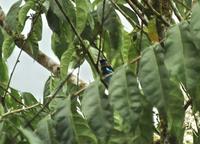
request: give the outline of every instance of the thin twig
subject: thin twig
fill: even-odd
[[[13,68],[8,82],[5,92],[2,98],[2,105],[3,105],[5,110],[7,111],[6,108],[5,102],[5,98],[7,94],[8,90],[10,86],[11,80],[12,78],[18,63],[19,63],[19,60],[22,53],[22,48],[19,53]]]
[[[138,61],[139,59],[140,61],[141,56],[139,56],[135,58],[128,63],[132,64]]]
[[[38,103],[36,104],[34,104],[34,105],[23,108],[14,110],[3,114],[0,116],[0,119],[2,119],[10,115],[22,112],[24,112],[24,111],[32,109],[42,104]]]

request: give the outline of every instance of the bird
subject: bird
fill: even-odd
[[[110,64],[107,64],[109,63],[105,60],[107,59],[101,59],[100,62],[101,71],[102,73],[104,82],[105,82],[108,86],[111,79],[112,75],[112,74],[114,71]]]

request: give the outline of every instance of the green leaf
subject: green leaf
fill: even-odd
[[[34,58],[37,58],[39,50],[38,39],[37,34],[33,32],[30,37],[28,37],[27,43],[28,43],[32,54]]]
[[[101,81],[96,81],[92,83],[91,83],[87,89],[85,91],[82,100],[82,110],[83,114],[88,122],[91,128],[96,135],[100,142],[105,143],[106,143],[106,141],[109,136],[109,132],[111,131],[113,123],[113,117],[112,110],[109,104],[108,99],[108,98],[104,93],[105,88],[103,86],[100,82]]]
[[[35,2],[33,1],[29,1],[27,2],[23,5],[19,11],[18,17],[19,21],[20,24],[23,25],[24,25],[27,18],[27,14],[30,9],[34,6]]]
[[[126,132],[126,135],[130,135],[129,139],[130,143],[144,144],[148,144],[152,142],[153,129],[152,128],[152,109],[150,105],[146,103],[146,102],[140,92],[138,85],[139,85],[135,75],[134,74],[127,66],[122,66],[124,67],[119,67],[113,74],[109,87],[110,99],[111,103],[113,106],[115,111],[118,112],[123,120],[123,131]]]
[[[138,18],[134,11],[133,11],[129,8],[123,5],[123,4],[119,4],[117,5],[121,8],[119,9],[123,9],[122,10],[125,14],[131,18],[131,20],[132,20],[138,25],[140,25],[139,22]],[[133,23],[131,21],[128,22]],[[127,18],[127,20],[128,20],[128,19]]]
[[[115,9],[112,6],[110,2],[106,1],[105,7],[104,18],[104,26],[103,26],[105,30],[107,30],[109,33],[111,44],[111,48],[115,50],[119,50],[121,48],[122,42],[122,26],[119,18],[116,12],[115,13]],[[102,1],[98,6],[97,8],[97,12],[98,20],[101,25],[102,21],[102,16],[103,4]]]
[[[6,134],[4,130],[4,125],[5,125],[4,121],[2,122],[0,122],[0,144],[5,144],[6,136]],[[1,112],[0,111],[0,113],[1,113]]]
[[[196,3],[198,4],[196,4],[193,6],[191,20],[189,26],[190,29],[192,34],[192,39],[193,39],[195,44],[199,51],[200,49],[200,25],[199,23],[200,17],[199,13],[200,15],[200,4]]]
[[[68,72],[69,65],[72,59],[73,55],[75,51],[75,46],[74,48],[73,44],[70,44],[69,48],[62,54],[61,61],[61,67],[60,65],[61,71],[61,76],[63,77],[67,77],[65,76],[69,73]]]
[[[184,99],[179,88],[179,84],[177,82],[177,84],[170,80],[169,74],[164,64],[164,57],[162,49],[160,45],[155,45],[145,49],[142,53],[142,57],[140,61],[139,74],[139,78],[141,85],[143,91],[146,98],[151,105],[157,107],[159,111],[159,113],[165,116],[167,113],[169,122],[169,130],[174,132],[172,134],[176,136],[176,139],[180,140],[179,143],[182,139],[184,128],[183,130],[182,126],[184,119],[184,108],[183,110]]]
[[[65,35],[63,34],[57,35],[59,34],[53,33],[51,39],[51,47],[53,51],[60,60],[61,58],[61,57],[63,54],[69,47],[71,43],[71,42],[67,40]]]
[[[140,116],[138,121],[136,130],[134,134],[134,137],[132,139],[132,143],[139,144],[147,144],[152,143],[153,139],[153,123],[152,116],[153,118],[152,113],[152,107],[149,105],[150,104],[145,102],[145,99],[143,99],[142,106],[142,108],[140,112]]]
[[[30,144],[44,144],[42,140],[31,131],[24,128],[19,128],[20,132],[24,135]]]
[[[157,59],[156,50],[160,48],[157,44],[146,49],[142,52],[142,57],[140,61],[139,75],[139,79],[141,83],[142,88],[144,92],[144,94],[147,98],[147,100],[153,105],[151,106],[155,106],[158,108],[163,108],[165,105],[165,99],[166,99],[168,95],[168,90],[167,92],[168,86],[168,80],[169,76],[168,75],[167,70],[162,62],[158,57]]]
[[[34,25],[34,27],[32,31],[32,34],[35,35],[36,39],[36,41],[40,41],[42,38],[42,32],[43,28],[42,25],[43,27],[42,20],[41,14],[37,19],[37,20]]]
[[[79,143],[82,144],[97,144],[97,140],[96,137],[90,128],[86,120],[83,116],[78,113],[78,110],[74,109],[73,116],[74,124],[75,122],[76,131],[78,135],[79,139]]]
[[[24,92],[22,93],[21,94],[21,95],[23,99],[25,105],[29,106],[33,105],[37,103],[37,101],[33,95],[30,93]]]
[[[134,74],[130,69],[128,71],[127,68],[124,66],[121,67],[115,71],[113,75],[110,83],[109,88],[110,99],[111,103],[116,111],[119,112],[119,113],[124,121],[124,123],[126,127],[125,129],[128,131],[133,131],[135,124],[138,119],[138,115],[141,108],[141,101],[140,99],[141,95],[139,90],[138,85],[136,78]]]
[[[76,17],[75,8],[71,0],[58,0],[58,1],[60,4],[62,8],[62,9],[64,12],[69,18],[74,25],[76,25]],[[57,17],[63,21],[67,22],[67,21],[60,9],[57,5],[55,1],[54,0],[50,0],[50,7],[52,10],[57,16]]]
[[[200,73],[200,53],[193,41],[193,37],[194,37],[190,32],[190,30],[187,23],[182,23],[179,25],[175,26],[169,30],[168,35],[168,37],[166,41],[166,46],[165,61],[166,65],[170,72],[170,74],[178,78],[178,80],[182,82],[187,90],[193,98],[195,107],[199,109],[200,110],[199,104],[200,100],[199,95],[199,89],[198,85],[200,80],[199,71]],[[174,39],[174,36],[176,36],[176,39]]]
[[[76,23],[77,31],[81,34],[85,27],[87,22],[89,11],[90,13],[90,9],[89,6],[90,2],[87,0],[76,0]]]
[[[8,109],[12,109],[15,108],[13,109],[21,108],[21,104],[17,102],[21,102],[22,104],[22,98],[19,93],[16,89],[11,88],[9,89],[10,93],[5,97],[5,102]]]
[[[20,7],[22,0],[19,0],[15,3],[14,3],[7,14],[6,19],[5,18],[6,23],[9,27],[9,28],[15,32],[21,32],[23,28],[22,27],[19,22],[18,15],[20,8]]]
[[[122,52],[124,52],[123,45],[122,45],[121,49],[118,50],[114,49],[113,49],[111,40],[111,36],[109,35],[109,31],[105,31],[104,34],[104,42],[103,40],[104,51],[108,60],[108,62],[112,64],[113,68],[120,66],[122,64],[123,64],[124,53]],[[96,49],[97,53],[97,57],[98,56],[98,52]],[[122,44],[124,44],[123,42]]]
[[[136,57],[137,52],[136,45],[133,41],[132,36],[132,34],[130,34],[125,31],[123,33],[123,44],[121,49],[124,63],[129,63],[132,59]]]
[[[54,13],[51,7],[50,7],[47,12],[46,16],[47,20],[49,26],[53,32],[60,33],[60,31],[61,23],[62,23],[58,16]]]
[[[76,132],[75,125],[73,120],[73,116],[71,110],[71,101],[69,96],[68,98],[63,100],[58,103],[59,104],[56,112],[54,116],[55,121],[56,125],[56,137],[59,143],[60,144],[68,144],[77,143],[78,141],[78,137]]]
[[[127,134],[120,131],[116,129],[114,129],[110,134],[110,138],[108,144],[132,144],[132,143],[130,135],[127,135]]]
[[[6,64],[4,60],[2,59],[0,59],[0,83],[2,83],[6,84],[7,83],[9,78],[8,73],[8,69]]]
[[[76,107],[80,107],[79,102],[78,104],[77,99],[73,99],[72,103],[70,97],[69,97],[65,99],[63,99],[57,102],[57,110],[54,116],[55,121],[54,125],[56,126],[57,139],[59,143],[75,143],[75,142],[79,144],[97,144],[97,140],[95,136],[88,125],[86,120],[80,112],[80,109]]]
[[[13,37],[11,37],[7,35],[5,38],[5,39],[2,46],[3,51],[3,55],[6,61],[8,58],[9,58],[13,51],[15,46],[15,44],[12,38]]]
[[[55,127],[55,123],[54,122],[49,115],[40,120],[37,126],[36,131],[37,136],[41,139],[42,139],[45,144],[57,144],[58,142],[56,140],[56,132],[54,128]]]
[[[45,98],[51,94],[51,90],[50,86],[52,77],[50,76],[49,76],[45,83],[43,93],[43,98]]]

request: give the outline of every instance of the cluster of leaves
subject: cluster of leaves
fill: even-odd
[[[126,6],[129,1],[117,0],[96,0],[92,2],[88,0],[25,0],[24,4],[19,0],[10,9],[5,19],[6,26],[0,29],[0,97],[0,144],[11,143],[51,144],[61,143],[74,144],[72,143],[89,144],[152,144],[155,140],[155,135],[158,135],[162,141],[169,140],[169,142],[179,144],[183,143],[183,138],[185,130],[184,121],[186,109],[184,109],[184,95],[188,96],[194,114],[200,111],[200,105],[199,86],[200,78],[199,74],[200,70],[200,5],[198,2],[193,6],[192,13],[188,10],[192,7],[192,1],[188,0],[182,1],[172,1],[178,11],[185,20],[176,25],[172,20],[172,25],[168,29],[166,35],[162,41],[163,45],[156,43],[160,39],[154,17],[145,26],[136,12],[131,8]],[[10,84],[6,62],[16,45],[21,45],[28,44],[32,56],[37,58],[39,51],[38,43],[42,38],[42,14],[45,15],[52,33],[51,45],[55,55],[59,58],[61,65],[61,72],[59,77],[52,76],[47,80],[44,90],[44,105],[39,105],[31,93],[22,93],[17,90],[6,86]],[[81,89],[74,84],[68,83],[63,84],[63,80],[65,80],[68,73],[68,68],[78,68],[85,60],[89,62],[93,72],[95,80],[81,93],[76,91]],[[98,65],[99,57],[105,57],[115,70],[108,86],[102,83],[102,77],[98,70],[98,66],[94,65],[96,61]],[[21,41],[21,33],[29,17],[32,21],[31,29],[25,41]],[[133,32],[126,32],[118,14],[123,14],[134,28]],[[200,128],[197,124],[197,131],[194,130],[193,143],[196,144],[200,142]],[[158,110],[160,120],[156,123],[153,108]],[[28,16],[30,10],[36,12],[32,15]],[[143,14],[143,18],[153,17]],[[135,57],[139,57],[137,62],[133,61]],[[154,15],[154,13],[146,12],[151,15]],[[10,28],[10,31],[3,29]],[[188,4],[187,8],[184,4]]]

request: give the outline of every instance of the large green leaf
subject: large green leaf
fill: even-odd
[[[195,86],[198,79],[197,77],[200,70],[200,61],[198,60],[200,55],[197,49],[192,41],[192,36],[189,30],[188,24],[186,23],[182,23],[182,24],[175,26],[169,30],[167,37],[166,44],[165,62],[168,69],[173,76],[177,76],[180,81],[185,85],[188,90]],[[176,36],[176,39],[173,37]]]
[[[4,127],[5,123],[4,122],[0,122],[0,144],[4,144],[6,139],[6,134],[4,130]]]
[[[69,73],[68,72],[69,65],[72,59],[73,55],[75,51],[75,46],[74,48],[73,44],[70,44],[69,48],[62,54],[61,61],[61,67],[60,65],[61,71],[61,76],[63,77],[67,77],[65,76]]]
[[[50,76],[49,76],[45,83],[43,93],[43,98],[45,98],[50,95],[52,91],[51,92],[50,86],[52,77]]]
[[[40,41],[42,38],[42,33],[43,27],[42,18],[40,14],[37,18],[36,16],[36,21],[32,30],[32,34],[34,34],[36,38],[37,41]]]
[[[151,143],[152,139],[153,130],[152,129],[152,109],[150,105],[146,103],[143,97],[140,92],[139,87],[139,85],[136,77],[133,72],[127,66],[123,66],[116,70],[113,75],[109,86],[109,91],[111,103],[113,106],[115,111],[119,113],[123,119],[124,131],[129,133],[132,138],[128,141],[132,141],[129,143],[146,144]]]
[[[56,133],[58,142],[62,144],[62,143],[66,144],[67,143],[72,144],[70,143],[87,144],[96,144],[97,142],[95,135],[92,132],[88,125],[86,119],[81,115],[83,114],[78,113],[77,109],[77,105],[73,105],[74,103],[72,102],[70,97],[67,98],[62,100],[57,103],[57,110],[54,116],[56,129]]]
[[[18,13],[20,9],[20,7],[22,0],[19,0],[15,3],[14,3],[7,14],[6,18],[5,20],[10,29],[14,31],[15,32],[21,32],[22,28],[22,27],[19,22],[18,15]]]
[[[55,127],[55,123],[54,122],[49,115],[40,120],[37,126],[36,131],[37,136],[41,139],[42,139],[45,144],[57,144],[56,137],[56,132],[54,128]]]
[[[39,138],[38,136],[37,136],[31,131],[24,128],[21,128],[19,129],[20,131],[26,138],[30,144],[44,144],[44,142],[40,139]]]
[[[33,105],[37,103],[37,101],[34,96],[30,93],[26,92],[22,92],[24,93],[21,93],[21,95],[23,99],[25,105],[29,106]]]
[[[134,21],[134,23],[138,24],[139,26],[139,21],[137,16],[134,11],[133,11],[129,8],[123,5],[124,4],[121,4],[117,5],[121,8],[124,13],[125,13],[131,20],[133,20],[128,22],[130,22],[132,25],[132,22],[133,21]],[[127,18],[127,20],[128,20],[128,19]]]
[[[192,37],[198,49],[200,50],[200,26],[199,22],[200,18],[200,4],[198,3],[196,4],[195,4],[192,10],[192,14],[190,24],[189,26],[192,34]]]
[[[51,7],[50,7],[47,12],[46,16],[47,20],[49,26],[53,32],[60,33],[60,29],[61,25],[62,22],[59,18],[54,12]]]
[[[4,84],[8,82],[8,77],[9,79],[7,66],[4,60],[2,59],[0,59],[0,83],[4,83]]]
[[[76,17],[75,8],[71,0],[58,0],[58,1],[60,4],[62,8],[62,9],[64,12],[69,18],[74,25],[76,25]],[[57,16],[60,20],[61,18],[61,20],[66,22],[66,19],[60,9],[55,1],[56,0],[50,0],[50,6],[53,11]]]
[[[121,49],[123,58],[123,60],[125,63],[129,63],[132,59],[136,57],[137,51],[136,46],[134,42],[132,37],[132,33],[130,34],[125,31],[123,33],[123,44]]]
[[[68,98],[63,100],[58,103],[59,104],[56,112],[54,116],[56,127],[56,137],[59,143],[60,144],[68,144],[77,143],[78,141],[78,136],[76,132],[75,125],[73,120],[73,116],[71,110],[71,101],[69,96]]]
[[[151,102],[152,106],[155,106],[159,108],[163,108],[165,105],[165,100],[168,95],[168,90],[167,92],[168,86],[168,75],[167,70],[161,60],[157,58],[156,52],[156,48],[159,48],[159,46],[155,45],[145,49],[142,53],[142,57],[140,62],[139,75],[139,79],[141,83],[142,88],[144,92],[144,94],[147,98],[148,101]]]
[[[112,114],[112,110],[108,102],[108,98],[104,93],[105,88],[103,86],[100,82],[101,81],[96,81],[92,83],[91,83],[89,87],[85,90],[82,100],[82,110],[83,114],[88,122],[90,126],[100,141],[100,142],[105,143],[108,137],[109,137],[109,133],[112,128],[113,118]]]
[[[79,33],[83,33],[82,32],[84,29],[86,25],[88,17],[90,10],[90,6],[89,8],[90,2],[87,0],[76,0],[76,24],[77,30]]]
[[[97,140],[96,137],[90,128],[86,120],[80,113],[79,111],[79,114],[77,109],[74,109],[73,112],[73,118],[75,125],[76,129],[79,139],[79,143],[82,144],[97,144]],[[74,108],[76,108],[75,106]]]
[[[183,130],[182,126],[184,117],[184,112],[183,107],[184,101],[179,88],[179,84],[175,85],[170,79],[168,71],[165,66],[164,63],[164,56],[160,45],[155,45],[145,49],[142,53],[142,57],[140,63],[139,74],[139,78],[142,88],[143,91],[146,98],[152,105],[157,107],[159,111],[162,115],[166,113],[168,115],[169,125],[169,129],[173,131],[175,136],[180,140],[182,139],[182,134]]]
[[[138,111],[139,112],[141,108],[141,95],[139,90],[138,85],[136,78],[134,74],[130,69],[128,71],[127,67],[123,66],[121,67],[115,71],[113,75],[110,83],[109,88],[110,99],[111,103],[116,111],[119,112],[119,113],[123,119],[126,126],[126,130],[129,131],[135,129],[136,124],[135,124],[138,119],[139,115]]]
[[[5,39],[2,46],[3,54],[4,58],[7,60],[10,56],[12,53],[14,49],[15,45],[13,38],[7,35],[5,35]]]
[[[38,39],[37,35],[34,31],[33,33],[31,33],[30,37],[28,37],[27,42],[28,46],[29,44],[30,50],[34,58],[37,58],[39,50]]]
[[[140,98],[143,99],[142,102],[142,106],[139,117],[136,129],[134,135],[134,137],[132,139],[132,143],[139,144],[148,144],[153,142],[153,123],[152,108],[146,101],[144,98]]]
[[[24,25],[27,18],[27,14],[30,9],[34,6],[35,2],[33,1],[29,1],[27,2],[23,5],[19,11],[18,17],[19,21],[20,24],[23,25]]]
[[[57,33],[53,33],[51,39],[51,45],[52,49],[58,58],[61,59],[61,57],[63,54],[69,47],[71,43],[71,42],[67,40],[65,35],[64,34],[58,35]]]
[[[21,104],[22,102],[22,98],[19,93],[16,89],[10,88],[10,92],[5,98],[5,102],[8,109],[12,109],[15,108],[13,109],[21,108],[20,102]]]
[[[108,31],[109,33],[111,43],[111,47],[110,48],[117,50],[121,48],[122,42],[122,26],[119,18],[117,14],[109,1],[106,1],[105,8],[104,17],[104,21],[103,25],[104,29]],[[103,4],[102,2],[98,5],[97,10],[97,12],[98,20],[101,25],[102,22],[102,17],[103,11],[102,13],[103,8]]]

